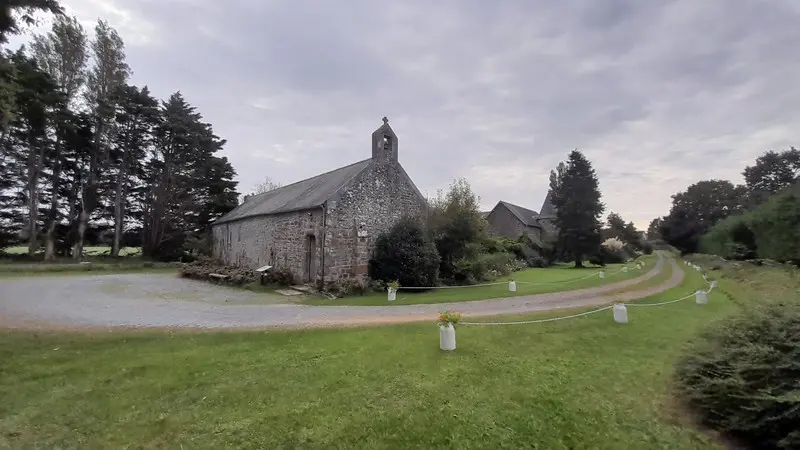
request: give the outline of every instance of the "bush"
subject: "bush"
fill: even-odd
[[[649,242],[643,242],[642,245],[642,250],[643,254],[647,255],[651,255],[654,251],[654,246]]]
[[[343,279],[341,280],[330,284],[327,288],[328,292],[340,297],[351,295],[364,295],[371,286],[356,279]]]
[[[528,267],[539,268],[549,267],[549,261],[545,258],[541,256],[533,256],[526,259],[526,263]]]
[[[440,259],[435,246],[427,238],[420,224],[414,220],[406,218],[400,221],[392,227],[389,231],[378,236],[368,266],[369,277],[375,280],[388,281],[399,281],[401,286],[435,286],[438,280],[438,274]]]
[[[266,272],[265,272],[262,278],[262,282],[269,285],[288,286],[295,284],[295,278],[293,273],[289,269],[281,267],[273,267]]]
[[[794,300],[789,302],[768,304],[726,321],[703,334],[690,355],[679,361],[676,373],[677,387],[681,396],[703,424],[754,447],[762,449],[800,449],[800,385],[797,381],[800,374],[800,302]]]

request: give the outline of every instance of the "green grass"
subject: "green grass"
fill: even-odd
[[[86,256],[100,256],[106,254],[110,255],[111,250],[111,246],[89,246],[84,248],[84,252]],[[9,254],[16,255],[27,254],[28,250],[28,246],[16,246],[3,249],[1,251]],[[120,256],[132,256],[141,254],[141,248],[137,247],[122,247],[120,250]],[[39,252],[43,252],[44,250],[40,248]]]
[[[94,262],[90,264],[68,263],[26,263],[0,264],[0,278],[7,277],[23,277],[41,275],[63,275],[102,274],[138,272],[171,272],[176,273],[181,263],[170,263],[139,261],[121,263],[98,263]]]
[[[603,280],[596,276],[581,280],[599,271],[601,267],[591,267],[577,269],[570,265],[559,265],[547,268],[530,268],[511,274],[510,277],[517,281],[517,292],[509,292],[507,283],[508,277],[502,277],[496,282],[503,282],[498,285],[436,289],[423,292],[400,289],[394,302],[388,302],[386,292],[369,292],[363,295],[356,295],[333,299],[316,296],[308,296],[298,301],[312,305],[343,305],[376,306],[387,305],[391,306],[430,303],[444,303],[509,297],[571,290],[594,287],[626,280],[640,276],[652,269],[656,260],[656,255],[642,256],[636,261],[643,261],[647,264],[644,269],[637,270],[632,268],[626,273],[617,273],[626,264],[611,264],[602,269],[607,274]],[[548,284],[524,284],[525,282],[546,283]]]
[[[672,365],[685,343],[706,325],[738,309],[718,290],[702,308],[690,300],[663,307],[629,309],[629,325],[614,324],[611,310],[576,319],[534,325],[458,326],[458,350],[448,354],[438,350],[438,331],[433,322],[379,327],[257,332],[125,332],[86,334],[0,332],[0,447],[15,448],[359,448],[380,449],[387,448],[694,449],[720,448],[704,435],[674,417],[669,389]],[[685,295],[703,284],[698,273],[688,271],[684,286],[644,301],[665,301]],[[564,311],[522,317],[538,318],[571,313]]]

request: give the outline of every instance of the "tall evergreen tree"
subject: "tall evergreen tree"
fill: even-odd
[[[41,188],[40,183],[48,158],[52,158],[52,141],[48,130],[52,125],[57,111],[64,106],[64,97],[50,76],[39,68],[34,60],[24,55],[20,49],[12,58],[17,76],[16,110],[15,119],[11,124],[11,131],[4,150],[10,156],[12,165],[16,159],[18,187],[24,186],[21,197],[25,202],[26,215],[23,233],[28,242],[28,254],[33,255],[38,248],[39,217]]]
[[[115,257],[119,256],[127,208],[129,201],[129,194],[135,187],[135,179],[142,176],[143,164],[147,151],[154,143],[154,131],[160,120],[160,113],[157,100],[151,96],[146,86],[140,90],[134,86],[125,86],[120,89],[115,120],[112,124],[112,160],[116,166],[116,174],[114,184],[114,200],[113,204],[114,232],[111,255]]]
[[[605,208],[601,201],[601,195],[596,174],[589,161],[580,151],[574,150],[570,154],[563,170],[551,177],[551,190],[553,203],[556,208],[556,225],[558,229],[558,242],[563,248],[564,252],[574,260],[576,267],[582,267],[584,258],[597,252],[601,243],[600,218]]]
[[[177,91],[162,106],[162,121],[156,132],[157,138],[152,157],[146,162],[144,179],[149,188],[145,195],[143,223],[143,254],[155,258],[166,258],[173,257],[182,250],[188,233],[202,233],[210,221],[233,205],[233,199],[238,197],[231,182],[235,173],[224,158],[215,159],[214,154],[222,149],[226,142],[215,135],[210,125],[202,121],[202,116]],[[218,205],[199,205],[197,198],[207,201],[212,198]]]
[[[661,235],[661,230],[660,232],[662,222],[662,218],[654,218],[650,223],[647,230],[646,235],[647,239],[651,241],[663,239]]]
[[[59,219],[59,202],[62,189],[62,167],[64,163],[62,152],[63,139],[75,116],[69,108],[74,105],[78,92],[84,85],[86,76],[85,69],[87,58],[87,35],[77,17],[57,16],[49,34],[35,36],[32,46],[32,55],[40,65],[62,89],[65,95],[65,107],[58,116],[55,125],[55,144],[53,152],[50,182],[50,197],[49,208],[45,226],[45,260],[53,260],[55,256],[55,229]]]
[[[86,99],[95,118],[95,140],[88,167],[88,171],[82,191],[76,243],[73,254],[76,259],[82,258],[84,237],[91,215],[99,204],[99,185],[102,169],[107,165],[109,158],[109,123],[113,118],[117,100],[115,96],[126,82],[130,72],[129,67],[125,61],[124,44],[118,33],[103,20],[99,20],[95,28],[95,39],[91,42],[91,47],[94,63],[87,77]]]

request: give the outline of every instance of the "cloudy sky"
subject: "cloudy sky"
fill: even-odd
[[[595,165],[607,210],[618,212],[641,228],[669,210],[670,195],[701,179],[726,178],[740,183],[742,168],[765,150],[800,145],[793,131],[800,129],[800,83],[796,82],[800,67],[800,3],[796,0],[560,0],[514,1],[456,0],[385,2],[361,0],[67,0],[62,3],[90,29],[98,18],[106,18],[125,40],[133,84],[146,84],[162,99],[179,89],[228,142],[225,152],[236,169],[244,193],[267,176],[287,184],[370,156],[370,135],[386,115],[399,138],[400,161],[423,193],[433,195],[457,177],[467,177],[488,211],[500,199],[538,210],[547,190],[549,171],[574,148],[581,149]]]

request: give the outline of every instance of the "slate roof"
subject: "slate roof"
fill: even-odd
[[[364,170],[369,164],[372,159],[366,159],[343,167],[260,194],[248,198],[241,204],[224,216],[215,221],[214,225],[256,216],[269,215],[313,208],[321,206],[348,182]]]
[[[537,212],[526,208],[503,201],[500,201],[499,204],[501,204],[514,214],[521,222],[527,226],[541,227],[537,220],[538,214]]]
[[[549,190],[548,192],[542,206],[539,216],[543,218],[556,218],[556,209],[552,202],[551,197],[551,193]]]

